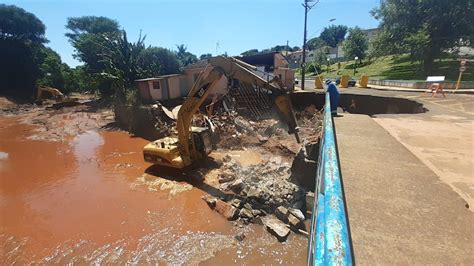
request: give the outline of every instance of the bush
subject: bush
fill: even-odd
[[[308,65],[309,66],[305,68],[305,73],[321,73],[321,65],[320,65],[316,63],[312,63]]]

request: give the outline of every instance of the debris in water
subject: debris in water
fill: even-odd
[[[7,160],[9,155],[8,153],[4,152],[0,152],[0,160]]]
[[[191,184],[183,182],[179,182],[172,180],[160,177],[153,176],[153,175],[144,174],[129,186],[133,189],[135,189],[140,186],[145,186],[149,191],[154,192],[158,191],[158,189],[163,190],[169,190],[169,197],[177,196],[176,195],[185,191],[191,190],[193,187]]]

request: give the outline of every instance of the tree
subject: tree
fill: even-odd
[[[212,56],[212,54],[208,53],[207,54],[203,54],[198,58],[201,60],[205,59],[213,57]]]
[[[350,28],[348,36],[344,43],[344,47],[343,48],[345,53],[348,58],[353,58],[357,56],[359,58],[359,62],[362,62],[362,59],[364,59],[366,55],[366,52],[368,48],[368,42],[366,36],[366,34],[358,27],[356,27],[351,29]]]
[[[285,51],[289,48],[285,45],[277,45],[275,46],[271,48],[270,47],[270,52],[280,52]]]
[[[407,48],[401,45],[396,43],[390,42],[387,40],[390,38],[386,31],[381,31],[369,42],[368,47],[368,56],[369,58],[373,58],[392,54],[399,54],[408,52]]]
[[[190,64],[194,63],[198,61],[197,56],[187,51],[187,47],[183,44],[180,45],[177,45],[177,50],[176,54],[180,63],[180,66],[183,67]]]
[[[332,25],[324,28],[319,37],[322,40],[329,46],[331,47],[335,47],[341,42],[344,40],[348,29],[347,26],[341,25]]]
[[[259,50],[257,49],[251,49],[246,51],[242,53],[241,52],[241,56],[250,56],[254,55],[259,54]]]
[[[314,70],[316,70],[311,72],[313,72],[317,71],[319,73],[321,72],[322,68],[326,62],[327,56],[327,49],[323,49],[318,49],[315,54],[313,60],[312,65],[314,66]],[[327,47],[326,45],[325,47]]]
[[[47,42],[47,40],[44,35],[45,33],[45,25],[33,14],[28,12],[21,8],[11,5],[0,4],[0,40],[13,40],[25,43],[35,43],[39,44]]]
[[[381,22],[380,27],[382,32],[378,49],[384,50],[390,52],[390,49],[397,48],[410,52],[412,59],[422,61],[423,70],[427,75],[431,71],[433,64],[435,58],[440,56],[442,51],[464,45],[471,45],[474,41],[474,16],[471,14],[474,7],[473,1],[457,0],[441,1],[443,0],[426,0],[422,1],[404,0],[385,0],[380,7],[373,10],[372,15]]]
[[[313,63],[309,63],[307,68],[305,68],[305,73],[319,73],[317,74],[321,73],[321,66],[314,62]]]
[[[40,77],[36,83],[40,86],[45,86],[57,88],[63,90],[64,88],[64,77],[63,73],[64,67],[61,61],[59,54],[58,54],[50,48],[44,47],[41,52],[44,53],[44,59],[40,67]]]
[[[277,45],[275,46],[270,48],[264,49],[260,51],[257,49],[251,49],[244,52],[239,55],[244,56],[250,56],[260,54],[275,52],[280,52],[287,51],[292,52],[300,50],[299,46],[289,47],[286,45]]]
[[[35,83],[40,74],[39,66],[44,59],[44,55],[41,51],[43,44],[47,42],[45,35],[45,25],[33,14],[28,12],[21,8],[11,5],[0,4],[0,89],[12,91],[15,94],[27,97],[35,95]]]
[[[106,68],[102,76],[104,76],[106,80],[114,82],[118,87],[113,88],[105,86],[101,92],[105,94],[111,94],[113,89],[121,90],[122,95],[125,95],[125,91],[131,87],[135,80],[143,76],[143,71],[140,64],[142,54],[145,49],[144,41],[146,36],[142,37],[141,33],[136,43],[129,42],[125,30],[122,30],[118,39],[112,42],[106,47],[105,46],[102,54],[100,54],[102,63],[103,62]]]
[[[104,53],[104,49],[111,43],[117,40],[121,35],[118,22],[107,17],[87,16],[80,17],[68,18],[66,27],[70,32],[64,34],[68,37],[71,44],[75,49],[74,57],[82,62],[84,62],[88,68],[93,73],[101,73],[105,68],[105,66],[101,59],[100,55]]]
[[[142,51],[140,55],[140,64],[143,71],[143,77],[151,77],[161,75],[173,74],[179,72],[180,63],[177,56],[174,52],[164,48],[158,47],[151,47],[151,46]]]
[[[313,38],[306,42],[308,43],[306,44],[309,50],[315,50],[323,47],[326,46],[326,42],[321,39],[322,38],[317,37]]]
[[[65,64],[63,64],[63,71],[62,69],[64,80],[64,88],[65,92],[78,91],[91,91],[98,86],[97,82],[98,82],[97,78],[92,74],[89,73],[86,66],[82,65],[74,68],[71,68]]]

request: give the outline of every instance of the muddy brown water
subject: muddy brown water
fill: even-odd
[[[167,190],[150,191],[145,186],[132,186],[150,165],[143,161],[141,150],[148,141],[138,138],[131,138],[126,132],[88,131],[63,142],[52,142],[30,139],[35,133],[35,126],[20,123],[21,115],[8,117],[0,116],[0,261],[7,264],[20,263],[152,263],[221,265],[230,263],[247,264],[305,263],[307,239],[294,234],[284,243],[280,243],[259,225],[251,225],[239,228],[211,210],[201,198],[206,193],[196,187],[171,197]],[[247,235],[243,242],[237,242],[233,236],[241,232]],[[233,154],[247,158],[253,156],[247,152]]]

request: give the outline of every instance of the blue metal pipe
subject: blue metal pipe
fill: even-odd
[[[330,100],[327,92],[324,110],[323,132],[320,147],[320,154],[316,180],[315,197],[315,202],[312,217],[308,249],[308,265],[352,265],[353,261],[352,256],[351,246],[344,200],[339,163],[332,118]]]

